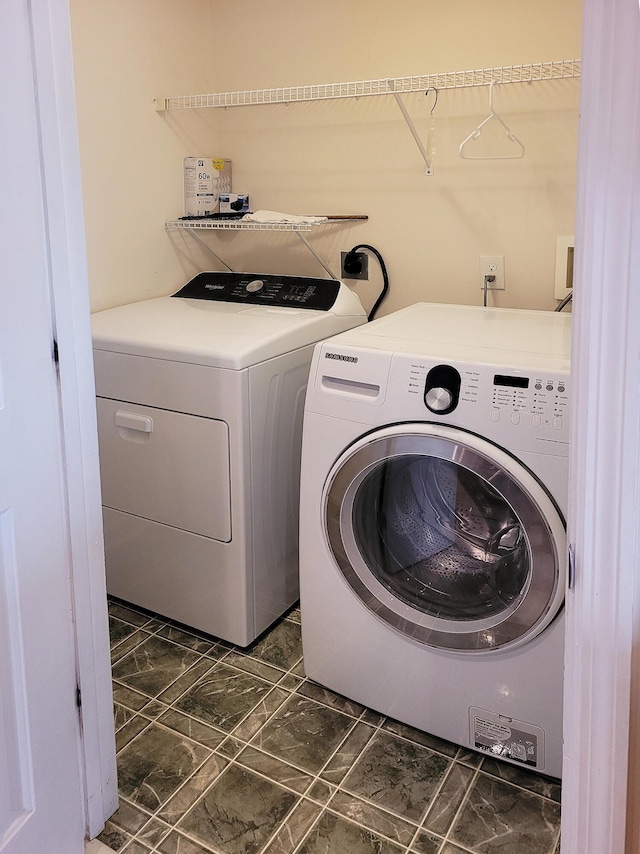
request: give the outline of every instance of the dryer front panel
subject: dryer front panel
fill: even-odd
[[[565,583],[565,525],[556,504],[533,474],[505,451],[479,437],[456,428],[424,423],[399,425],[375,431],[348,448],[333,467],[326,484],[323,504],[326,539],[343,577],[366,606],[396,630],[430,646],[460,652],[487,652],[521,644],[535,637],[552,620],[562,606]]]

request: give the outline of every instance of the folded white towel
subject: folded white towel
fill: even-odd
[[[274,223],[281,222],[286,223],[311,224],[325,222],[329,219],[325,216],[296,215],[267,210],[259,210],[252,213],[247,214],[243,217],[243,221],[251,221],[261,223]]]

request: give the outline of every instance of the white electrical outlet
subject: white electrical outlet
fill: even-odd
[[[487,285],[487,289],[505,289],[504,256],[480,256],[480,273],[481,271],[480,285],[483,290],[485,286],[485,277],[488,277]]]

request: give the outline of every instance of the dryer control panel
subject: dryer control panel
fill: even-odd
[[[310,277],[228,272],[203,272],[197,275],[173,296],[183,298],[224,302],[243,303],[254,305],[329,311],[335,304],[342,286],[340,281],[328,279]]]

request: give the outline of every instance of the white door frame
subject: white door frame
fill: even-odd
[[[628,762],[629,703],[637,695],[631,693],[632,649],[639,637],[640,580],[636,578],[640,548],[637,519],[640,494],[640,459],[638,455],[640,364],[640,16],[637,0],[585,0],[578,195],[573,401],[571,541],[575,544],[576,584],[567,597],[568,626],[563,821],[564,854],[620,854],[624,851],[628,780],[636,781],[638,771]],[[54,302],[60,359],[79,671],[82,694],[89,835],[95,835],[117,803],[108,664],[102,541],[87,282],[67,0],[31,0],[37,43],[37,72],[42,108],[42,133],[49,200],[58,205],[53,244]],[[629,822],[629,854],[639,845]],[[634,798],[629,798],[630,816],[634,820]],[[637,699],[632,705],[633,721],[637,721]]]
[[[118,805],[103,545],[101,506],[87,268],[68,0],[30,0],[35,46],[35,71],[38,94],[42,155],[50,240],[53,311],[58,346],[69,531],[78,676],[82,699],[81,712],[86,804],[86,827],[89,838],[97,835]]]
[[[638,0],[585,0],[584,7],[576,241],[571,458],[571,503],[569,511],[569,540],[575,548],[575,586],[568,592],[562,835],[562,854],[617,854],[638,852],[636,793],[628,786],[637,782],[633,751],[629,760],[629,737],[637,747],[637,738],[629,730],[633,675],[632,652],[639,641],[640,567],[639,517],[640,493],[640,10]],[[637,729],[637,697],[631,715]]]

